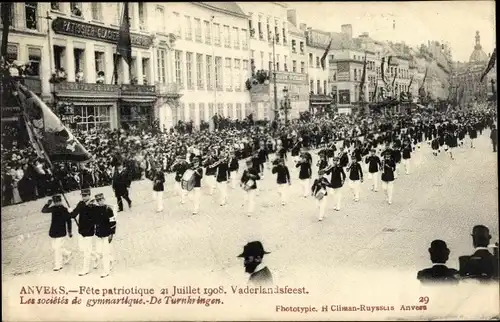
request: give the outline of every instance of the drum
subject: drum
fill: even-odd
[[[318,191],[315,196],[318,200],[322,200],[323,198],[326,194],[326,189],[323,188],[319,190]]]
[[[194,188],[194,184],[195,178],[194,170],[190,169],[189,169],[187,170],[186,170],[181,180],[181,188],[185,190],[190,191]]]
[[[247,181],[243,187],[244,190],[247,191],[251,190],[252,186],[255,184],[255,181],[251,179]]]

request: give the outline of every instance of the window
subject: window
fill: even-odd
[[[110,128],[111,125],[110,108],[109,106],[78,106],[78,105],[74,107],[74,118],[76,123],[79,130],[87,131],[96,128]]]
[[[58,11],[60,11],[60,3],[58,2],[52,2],[50,3],[51,9],[51,10]]]
[[[218,90],[222,90],[222,57],[216,57],[215,60],[215,77],[216,89]]]
[[[204,21],[205,35],[205,43],[207,44],[211,44],[211,26],[209,21]]]
[[[183,81],[183,72],[182,65],[183,67],[182,55],[182,51],[176,50],[175,51],[175,68],[176,84],[181,88],[185,87],[184,86]]]
[[[314,93],[314,80],[310,80],[310,92]]]
[[[82,11],[81,9],[82,7],[80,2],[70,2],[70,6],[71,14],[74,16],[78,17],[82,17]]]
[[[224,113],[224,107],[223,103],[217,103],[217,114],[220,116],[225,116]]]
[[[292,72],[296,73],[297,71],[297,62],[298,61],[294,60],[292,62]]]
[[[102,3],[100,2],[91,2],[91,9],[92,19],[96,21],[102,21]]]
[[[316,93],[319,94],[321,93],[321,84],[320,80],[317,80],[316,85],[317,88]]]
[[[94,53],[95,64],[95,68],[97,73],[103,71],[101,72],[105,72],[105,54],[104,52],[96,51]]]
[[[203,103],[199,103],[199,122],[205,121],[205,104]]]
[[[301,63],[301,71],[300,71],[303,75],[305,72],[305,62],[301,62],[300,65]]]
[[[285,54],[284,59],[284,71],[287,72],[288,72],[288,67],[287,60],[288,62],[288,58]]]
[[[320,57],[317,56],[316,59],[316,68],[320,68]]]
[[[187,120],[195,122],[195,120],[196,108],[195,103],[189,103],[188,106],[188,112],[189,114]]]
[[[31,76],[40,76],[41,53],[41,49],[37,48],[32,48],[28,47],[28,53],[30,66],[28,75]]]
[[[215,108],[215,104],[213,103],[209,103],[208,106],[208,116],[209,116],[208,120],[211,120],[215,114],[216,113]]]
[[[231,43],[229,26],[225,25],[223,27],[224,46],[227,48],[230,48]]]
[[[323,83],[323,94],[326,95],[327,87],[327,83],[326,79]]]
[[[245,103],[245,116],[249,116],[252,112],[250,107],[250,103]]]
[[[279,69],[280,67],[279,68],[280,64],[280,55],[276,55],[276,71],[277,71],[281,70]]]
[[[146,25],[147,18],[145,4],[144,2],[138,2],[139,20],[139,26],[141,30],[144,30]]]
[[[241,29],[241,33],[242,47],[243,50],[247,50],[248,48],[248,34],[246,29]]]
[[[283,44],[287,45],[285,44],[287,44],[287,39],[286,24],[288,23],[284,22],[283,25],[282,30],[283,40]]]
[[[194,88],[193,75],[193,53],[189,52],[186,52],[186,62],[187,82],[187,87],[188,89],[192,89]]]
[[[268,63],[269,67],[268,70],[271,71],[273,70],[273,60],[272,53],[269,53],[268,56],[269,56],[268,59],[269,57]]]
[[[200,42],[202,42],[202,38],[201,21],[200,19],[195,18],[195,41]]]
[[[260,53],[260,60],[261,64],[260,65],[260,69],[264,69],[264,53],[262,50]]]
[[[188,40],[192,40],[192,32],[191,17],[189,16],[185,16],[185,22],[186,28],[185,39]]]
[[[354,80],[357,81],[357,71],[358,70],[354,69]]]
[[[212,61],[213,57],[208,55],[206,57],[206,74],[207,88],[208,90],[212,90],[213,88],[213,78],[212,74],[213,70],[213,63]]]
[[[242,104],[240,103],[236,103],[236,119],[241,120],[243,119],[242,114]]]
[[[251,38],[255,38],[255,31],[253,27],[253,16],[250,12],[249,26],[250,36]]]
[[[242,63],[243,74],[245,78],[248,76],[248,71],[249,67],[248,64],[248,60],[243,60]]]
[[[309,53],[309,66],[313,66],[313,54],[311,53]]]
[[[165,19],[164,8],[161,6],[157,6],[156,9],[156,16],[158,23],[158,31],[164,33],[165,31]]]
[[[232,32],[233,46],[235,49],[239,49],[240,47],[240,40],[239,29],[235,27],[233,27]]]
[[[119,25],[121,24],[122,14],[121,8],[122,10],[120,3],[117,3],[116,6],[116,24]]]
[[[232,73],[232,66],[231,68],[232,63],[231,58],[225,58],[224,73],[224,75],[228,75],[227,76],[225,79],[225,86],[226,91],[232,91],[233,76]]]
[[[214,43],[216,46],[220,46],[221,44],[221,35],[220,24],[213,24],[214,28]]]
[[[301,41],[300,44],[300,54],[304,55],[302,54],[306,53],[304,51],[304,42]]]
[[[258,27],[259,39],[262,40],[264,39],[263,35],[262,24],[262,17],[260,14],[258,17]]]
[[[196,57],[196,69],[197,85],[198,89],[199,89],[203,90],[204,88],[203,67],[203,55],[201,54],[197,54]]]
[[[185,119],[185,103],[181,103],[179,104],[178,113],[178,121],[184,121]]]
[[[167,54],[165,49],[158,49],[157,54],[158,77],[158,82],[164,84],[166,84],[166,60]]]
[[[235,89],[236,91],[240,91],[241,89],[241,69],[240,71],[241,65],[241,60],[239,59],[235,59],[234,62],[234,66],[235,84]]]
[[[292,39],[291,43],[292,53],[296,53],[296,40]]]
[[[233,111],[233,105],[232,103],[228,103],[227,106],[227,111],[228,109],[227,115],[228,113],[228,118],[232,119],[234,115],[232,114],[234,114]]]
[[[173,12],[174,18],[174,23],[175,27],[174,31],[175,35],[179,38],[181,37],[181,30],[182,32],[181,24],[182,26],[180,19],[180,14],[176,12]]]
[[[29,29],[33,30],[37,30],[37,20],[38,22],[37,13],[37,2],[25,2],[25,16],[26,28]],[[13,7],[16,4],[12,4]]]

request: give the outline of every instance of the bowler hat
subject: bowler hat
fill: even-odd
[[[448,249],[447,246],[446,242],[445,242],[442,240],[435,240],[431,242],[431,245],[429,251],[435,251]]]
[[[246,244],[244,247],[243,253],[241,253],[238,257],[259,256],[261,256],[265,254],[269,254],[269,252],[266,252],[263,247],[262,243],[259,241],[254,241]]]
[[[491,237],[490,233],[489,235],[489,230],[486,226],[482,225],[477,225],[473,227],[473,228],[471,236],[488,238],[489,240]]]
[[[81,190],[81,195],[83,196],[87,196],[91,195],[91,189],[87,188],[85,188]]]
[[[52,201],[55,202],[61,202],[62,200],[62,196],[60,195],[56,195],[52,196]]]
[[[97,200],[101,200],[105,199],[105,198],[103,193],[99,193],[95,195],[95,199]]]

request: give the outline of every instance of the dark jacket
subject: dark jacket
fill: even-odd
[[[221,162],[217,167],[216,177],[216,181],[219,182],[227,182],[230,177],[229,165],[228,162]]]
[[[371,155],[366,158],[365,163],[366,163],[370,166],[368,166],[369,173],[374,173],[378,172],[381,166],[381,161],[379,157],[375,155],[371,156]]]
[[[213,157],[209,157],[206,161],[204,165],[206,167],[206,171],[205,172],[206,176],[215,176],[215,175],[217,171],[217,166],[214,167],[213,164],[214,164],[218,161],[217,158]]]
[[[449,268],[444,264],[440,265],[435,265],[431,267],[422,270],[417,273],[417,279],[422,283],[444,282],[451,283],[455,284],[459,282],[458,277],[458,271],[455,269]]]
[[[245,169],[242,174],[241,180],[240,180],[242,184],[246,184],[249,180],[253,180],[255,182],[254,183],[250,189],[251,190],[253,190],[257,188],[257,183],[256,185],[257,180],[260,180],[260,177],[257,170],[255,168],[251,168],[249,169]]]
[[[176,172],[175,173],[175,180],[176,182],[180,182],[185,172],[188,168],[188,163],[186,162],[179,162],[181,163],[174,164],[173,168],[172,166],[172,171]]]
[[[114,216],[113,209],[107,205],[101,206],[96,206],[96,236],[101,238],[116,234],[116,220]]]
[[[239,169],[239,162],[237,158],[230,158],[229,163],[229,171],[231,172],[238,171]]]
[[[164,191],[164,188],[165,176],[163,172],[164,171],[155,171],[152,179],[153,181],[153,190],[156,191]]]
[[[336,166],[332,168],[325,174],[330,174],[331,172],[331,177],[330,184],[331,188],[341,188],[346,178],[346,175],[343,168],[339,166]]]
[[[490,138],[493,142],[497,142],[497,129],[495,128],[496,129],[492,129],[490,134]]]
[[[273,280],[272,275],[270,271],[267,267],[264,268],[251,274],[249,280],[249,284],[257,286],[264,285],[273,285]]]
[[[352,164],[349,169],[349,179],[352,180],[363,180],[363,173],[362,168],[358,162],[356,162]]]
[[[120,173],[117,169],[115,172],[113,176],[113,180],[112,187],[115,192],[121,192],[125,191],[130,187],[131,183],[130,177],[127,170],[123,169]]]
[[[203,177],[203,168],[201,167],[196,168],[198,169],[194,169],[195,176],[194,183],[194,188],[200,188],[201,186],[201,180]]]
[[[385,162],[381,178],[383,182],[389,182],[394,181],[394,171],[396,170],[396,166],[393,160],[391,159],[383,161]]]
[[[42,209],[42,213],[52,213],[51,223],[49,231],[49,236],[53,238],[57,238],[64,237],[68,234],[72,234],[72,225],[71,218],[68,211],[66,207],[62,205],[53,205],[51,206],[47,203]]]
[[[296,166],[298,169],[300,166],[299,175],[299,179],[308,179],[311,177],[312,173],[311,163],[309,162],[303,162],[301,161],[297,163]]]
[[[471,276],[480,279],[484,280],[493,279],[498,279],[499,275],[498,266],[498,258],[496,257],[486,249],[480,249],[475,251],[473,255],[469,256],[469,257],[464,266],[460,265],[461,275],[466,276]]]
[[[349,162],[349,158],[347,153],[345,152],[343,152],[340,157],[339,163],[341,167],[343,167],[347,166]]]
[[[329,182],[326,178],[322,177],[317,179],[313,182],[313,184],[311,188],[312,195],[315,196],[319,190],[324,189],[325,189],[326,193],[324,194],[327,195],[327,188],[330,187],[330,183]]]
[[[402,158],[405,159],[409,159],[411,158],[411,154],[412,148],[411,143],[408,142],[403,145],[402,154]]]
[[[261,149],[260,151],[259,149],[257,156],[258,154],[258,159],[261,164],[266,162],[269,161],[268,152],[266,149]]]
[[[79,225],[78,230],[80,235],[84,237],[89,237],[94,236],[95,232],[95,227],[96,205],[91,203],[87,203],[82,200],[81,199],[70,215],[73,219],[78,215],[78,221]]]
[[[273,174],[277,174],[277,183],[279,184],[283,184],[290,183],[290,174],[287,166],[279,165],[272,167],[272,172]]]

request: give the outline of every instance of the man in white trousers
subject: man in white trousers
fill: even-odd
[[[218,164],[215,177],[216,179],[217,185],[220,195],[220,206],[224,206],[227,201],[227,193],[229,181],[231,180],[230,176],[229,165],[229,159],[227,153],[222,153],[221,158]]]
[[[163,210],[163,196],[164,188],[165,176],[160,165],[156,165],[155,171],[153,175],[153,194],[154,198],[156,201],[156,211],[158,212],[162,212]]]
[[[305,153],[306,152],[303,152],[300,157],[296,164],[296,168],[299,168],[299,178],[302,185],[303,193],[303,197],[305,198],[309,195],[311,186],[310,183],[310,179],[312,175],[311,161],[309,159]]]
[[[111,268],[111,264],[113,259],[112,252],[111,243],[116,232],[116,218],[114,212],[113,207],[105,204],[104,194],[100,193],[94,197],[97,203],[96,210],[96,235],[98,238],[97,248],[102,258],[102,269],[101,278],[105,278],[110,274]]]
[[[381,178],[382,180],[382,187],[385,193],[387,202],[390,206],[392,203],[393,194],[394,186],[394,178],[395,180],[394,174],[396,167],[394,161],[387,153],[384,157],[382,172]]]
[[[376,149],[371,149],[370,151],[370,155],[365,158],[365,162],[368,166],[368,170],[369,176],[370,176],[372,181],[372,185],[371,190],[375,192],[379,191],[378,190],[378,187],[379,171],[381,168],[381,162],[380,158],[376,155]]]
[[[339,157],[335,157],[333,160],[333,166],[329,167],[325,174],[331,174],[330,185],[333,199],[336,211],[340,211],[341,207],[342,188],[346,178],[346,175],[343,168],[339,163]]]
[[[252,159],[251,158],[246,161],[247,169],[244,170],[241,177],[240,182],[241,187],[245,190],[245,202],[247,206],[247,216],[250,217],[253,215],[255,202],[255,196],[257,188],[257,180],[260,180],[261,178],[259,174],[259,170],[254,167]]]
[[[236,189],[236,184],[239,178],[238,175],[239,165],[239,161],[234,150],[233,150],[230,155],[229,162],[228,161],[229,166],[229,169],[231,176],[230,180],[232,189]]]
[[[410,162],[411,158],[412,146],[411,141],[407,139],[403,144],[402,151],[402,163],[405,169],[406,176],[410,174]]]
[[[362,168],[354,154],[352,156],[352,160],[350,166],[348,167],[349,175],[349,180],[350,178],[349,185],[351,190],[354,196],[354,201],[357,202],[359,201],[360,189],[360,185],[363,181],[363,173]]]
[[[327,179],[321,175],[321,171],[318,175],[318,177],[314,182],[311,188],[313,197],[316,197],[318,209],[319,210],[318,221],[322,221],[324,217],[327,204],[328,200],[327,195],[327,188],[329,185],[329,183]]]
[[[278,192],[280,196],[282,206],[285,206],[287,199],[287,188],[291,185],[289,169],[285,164],[283,159],[277,159],[275,164],[272,169],[272,173],[277,175]]]
[[[200,158],[196,156],[193,160],[193,165],[192,169],[194,170],[195,179],[194,180],[194,187],[191,193],[193,196],[193,210],[192,214],[195,215],[199,213],[200,204],[201,200],[201,181],[203,177],[203,169],[200,164]]]

